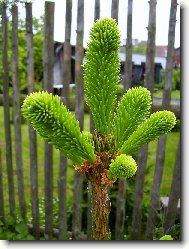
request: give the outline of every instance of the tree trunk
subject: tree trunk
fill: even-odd
[[[132,12],[133,0],[128,0],[128,5],[127,22],[127,32],[126,49],[126,55],[125,68],[125,72],[124,87],[127,91],[132,85]]]
[[[170,108],[171,93],[172,85],[172,79],[173,65],[174,59],[173,61],[174,51],[175,32],[176,20],[177,2],[177,0],[171,0],[170,18],[169,23],[168,41],[167,54],[166,66],[165,73],[164,87],[163,102],[163,108],[166,109]]]

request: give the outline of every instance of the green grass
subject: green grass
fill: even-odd
[[[172,90],[171,97],[173,99],[180,99],[180,91],[178,90],[174,90],[173,92]],[[153,95],[155,96],[153,97],[163,97],[163,91],[165,90],[156,90]]]
[[[166,153],[163,180],[161,187],[161,196],[165,196],[169,194],[172,178],[173,169],[176,156],[176,152],[179,138],[179,133],[177,132],[167,134]],[[28,126],[26,123],[21,126],[22,132],[22,140],[23,162],[24,181],[25,189],[25,194],[28,205],[30,201],[30,166],[29,145]],[[144,199],[147,203],[150,198],[150,193],[153,181],[153,177],[155,165],[156,157],[157,142],[152,141],[149,145],[148,159],[147,166],[147,171],[145,179],[145,186]],[[5,142],[5,138],[3,118],[3,109],[4,108],[0,107],[0,145],[2,157],[3,174],[4,192],[4,197],[6,206],[6,210],[8,213],[8,189],[6,169],[6,159]],[[44,195],[44,143],[42,139],[37,135],[38,151],[38,172],[39,192],[39,196],[41,200]],[[67,195],[68,199],[67,200],[68,212],[71,212],[72,207],[73,189],[73,182],[74,170],[70,160],[68,160],[69,165],[68,169],[67,188]],[[59,164],[59,159],[60,153],[54,148],[53,155],[53,164],[54,170],[53,174],[54,182],[54,197],[56,198],[58,195],[58,186]],[[16,202],[18,207],[18,196],[17,188],[16,167],[15,163],[14,140],[14,134],[13,125],[11,125],[12,145],[13,159],[14,179],[16,194]],[[84,129],[89,131],[89,116],[87,113],[85,116]]]

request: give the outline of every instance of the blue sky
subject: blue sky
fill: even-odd
[[[148,25],[149,7],[148,0],[133,0],[133,38],[137,38],[140,40],[147,40],[147,30],[146,28]],[[156,15],[156,45],[167,45],[168,39],[168,33],[169,17],[171,0],[157,0]],[[64,41],[65,13],[65,0],[52,0],[55,4],[55,28],[54,37],[56,41]],[[94,0],[84,0],[85,8],[84,14],[85,22],[84,45],[86,46],[89,35],[90,29],[93,23],[94,15]],[[119,0],[119,18],[118,22],[121,35],[121,41],[126,38],[127,12],[127,0]],[[72,24],[71,43],[75,45],[76,39],[76,32],[77,10],[77,0],[73,0],[72,15]],[[44,13],[44,4],[45,0],[33,0],[33,16],[38,17]],[[111,13],[111,0],[101,0],[101,10],[100,17],[110,17]],[[176,35],[175,42],[175,47],[180,46],[180,5],[179,3],[177,11]],[[23,18],[25,14],[23,9],[20,8],[21,15]]]

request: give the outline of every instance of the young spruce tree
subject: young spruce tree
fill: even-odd
[[[84,77],[86,101],[91,110],[95,126],[95,130],[93,134],[84,131],[80,132],[79,123],[75,118],[60,101],[59,97],[43,91],[30,94],[25,100],[22,109],[24,117],[29,120],[41,137],[61,151],[64,155],[72,160],[76,171],[86,175],[92,186],[92,225],[93,229],[92,240],[108,240],[110,233],[107,227],[108,219],[110,211],[110,202],[108,196],[108,190],[118,178],[127,178],[131,177],[136,173],[137,165],[135,161],[132,157],[132,153],[138,150],[140,146],[158,138],[159,136],[168,132],[173,128],[176,119],[173,113],[169,111],[160,111],[149,115],[152,100],[150,93],[146,88],[140,87],[130,89],[124,94],[119,103],[117,103],[117,93],[120,82],[119,74],[120,70],[120,64],[118,50],[120,43],[120,35],[115,19],[107,18],[96,21],[91,30],[90,37],[83,67],[84,71]]]

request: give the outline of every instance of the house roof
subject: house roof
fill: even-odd
[[[145,63],[146,61],[146,55],[138,54],[132,54],[132,60],[135,65],[141,65],[141,63]],[[155,59],[155,63],[159,63],[161,64],[163,69],[165,69],[166,63],[166,58],[164,57],[157,57],[156,55]],[[120,54],[120,58],[121,62],[124,62],[126,58],[126,57],[125,53],[120,53],[119,56]]]

